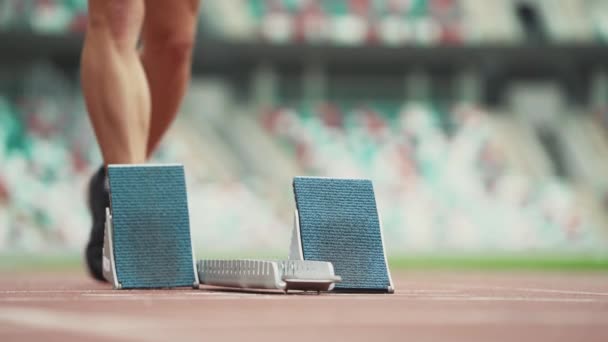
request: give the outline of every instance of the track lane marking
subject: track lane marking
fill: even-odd
[[[146,322],[135,317],[131,317],[127,319],[122,318],[117,315],[110,315],[73,313],[46,309],[14,307],[2,307],[0,310],[0,322],[5,322],[10,324],[43,330],[53,330],[88,335],[93,335],[106,338],[113,338],[142,341],[164,341],[169,336],[163,336],[157,331],[153,333],[150,328],[154,326],[160,322]]]
[[[526,292],[536,292],[545,293],[566,294],[576,295],[599,296],[608,296],[608,293],[604,292],[570,290],[548,289],[528,287],[518,287],[498,286],[494,285],[484,286],[479,286],[464,284],[459,284],[453,283],[449,285],[455,287],[462,289],[494,290],[504,290]]]
[[[301,328],[301,322],[295,321],[288,316],[284,316],[269,320],[255,320],[241,319],[247,315],[240,315],[236,324],[230,312],[199,320],[194,317],[171,319],[166,317],[138,315],[120,315],[106,313],[70,312],[39,308],[3,307],[0,311],[0,321],[19,326],[43,330],[48,329],[59,331],[98,336],[105,338],[113,338],[148,341],[165,341],[175,337],[175,331],[190,332],[201,331],[201,329],[218,330],[240,328],[253,329],[263,332],[278,328]],[[367,315],[361,315],[344,320],[330,320],[326,318],[332,314],[320,314],[309,318],[307,324],[319,328],[341,329],[355,326],[383,328],[417,326],[468,326],[513,324],[517,326],[529,326],[572,327],[589,326],[604,327],[608,332],[608,315],[591,314],[585,311],[556,312],[552,311],[535,311],[525,314],[515,312],[507,313],[500,311],[469,310],[462,310],[457,316],[452,312],[439,312],[435,310],[416,311],[410,312],[404,311],[398,315],[390,315],[371,321]]]
[[[585,291],[569,290],[547,289],[522,287],[517,287],[513,288],[500,286],[495,286],[495,288],[500,289],[520,291],[537,292],[552,293],[565,294],[580,295],[603,296],[608,296],[608,293],[601,292]]]
[[[452,295],[448,296],[401,296],[395,297],[349,296],[336,295],[315,297],[264,295],[251,295],[211,296],[207,295],[195,296],[151,295],[116,294],[84,294],[80,296],[58,297],[29,297],[19,296],[0,298],[0,302],[10,303],[63,302],[94,301],[175,301],[179,302],[184,301],[278,301],[291,302],[309,300],[312,304],[316,301],[350,301],[354,303],[361,301],[373,301],[378,303],[395,302],[443,301],[448,302],[487,302],[558,303],[599,303],[608,304],[608,300],[595,298],[538,297],[506,296]]]

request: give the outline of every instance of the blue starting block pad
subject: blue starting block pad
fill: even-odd
[[[106,221],[103,260],[104,277],[113,284],[116,289],[190,287],[199,288],[199,282],[191,239],[189,215],[184,170],[182,165],[109,165],[108,172],[110,199],[110,208],[106,208]]]
[[[322,178],[312,177],[295,177],[293,184],[296,205],[295,224],[290,255],[290,259],[332,262],[336,275],[341,276],[341,282],[336,284],[334,290],[348,292],[376,292],[393,293],[394,289],[385,253],[382,231],[373,186],[371,180]]]

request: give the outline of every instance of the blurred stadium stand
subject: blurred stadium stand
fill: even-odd
[[[291,192],[291,177],[301,175],[370,178],[374,181],[390,254],[445,252],[546,252],[601,253],[608,248],[608,91],[607,64],[608,2],[597,0],[514,0],[510,1],[438,0],[204,0],[192,86],[179,118],[155,159],[186,164],[195,245],[202,250],[217,252],[263,251],[286,255],[294,205]],[[0,252],[80,250],[88,234],[89,224],[84,197],[87,178],[101,162],[77,83],[80,42],[86,22],[86,1],[0,0],[0,100]]]

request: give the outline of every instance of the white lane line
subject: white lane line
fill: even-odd
[[[0,290],[0,295],[6,295],[51,294],[88,294],[99,295],[103,294],[114,295],[122,295],[127,296],[132,294],[124,292],[117,294],[117,290]],[[457,295],[459,291],[455,290],[426,290],[422,289],[418,290],[411,289],[409,290],[399,290],[390,296],[417,295],[437,295],[452,294]],[[206,295],[215,295],[219,296],[226,295],[228,292],[212,291],[206,291],[191,292],[176,292],[185,295],[198,296],[203,294]],[[265,293],[243,292],[238,295],[249,295],[253,296],[266,295],[282,295],[282,293]],[[153,289],[149,294],[155,294]],[[236,293],[238,291],[230,291]],[[295,294],[299,294],[302,292],[298,292]]]
[[[0,322],[34,329],[62,331],[86,335],[93,335],[107,338],[152,341],[165,341],[177,338],[174,333],[179,330],[186,336],[189,332],[222,331],[226,332],[241,328],[265,329],[288,328],[297,329],[301,328],[301,322],[291,319],[288,315],[270,319],[232,319],[229,312],[202,320],[175,318],[145,318],[135,315],[123,316],[115,314],[104,314],[85,312],[68,312],[37,308],[3,307],[0,311]],[[552,326],[560,329],[579,326],[599,326],[608,331],[608,316],[593,314],[583,311],[573,311],[559,312],[549,311],[517,312],[466,310],[461,311],[457,314],[432,310],[410,312],[404,309],[399,315],[387,315],[381,319],[371,319],[365,315],[352,316],[347,319],[327,319],[328,315],[321,313],[308,319],[306,323],[318,328],[347,329],[354,327],[380,327],[431,326],[435,327],[450,326],[468,326],[512,324],[516,326]],[[237,313],[239,307],[232,307]]]
[[[160,341],[169,336],[162,336],[158,331],[152,332],[152,329],[163,322],[144,321],[139,320],[134,317],[127,319],[121,318],[116,315],[105,315],[85,313],[70,313],[45,309],[12,307],[2,307],[0,310],[0,322],[37,329],[48,329],[88,335],[94,335],[109,338],[148,341]]]
[[[500,287],[500,286],[495,288],[504,289],[510,289],[518,291],[539,292],[564,294],[581,295],[604,296],[608,296],[608,293],[598,292],[585,291],[569,290],[546,289],[536,288],[522,288],[516,287],[518,288]]]
[[[130,294],[127,290],[123,291],[111,290],[32,290],[6,290],[4,291],[0,291],[0,295],[7,294],[5,295],[18,294],[24,295],[31,294],[101,294],[105,293],[109,294],[113,293]],[[200,293],[198,292],[182,292],[179,290],[174,290],[173,293],[187,294],[190,293]],[[144,291],[151,294],[158,293],[154,290]],[[141,289],[138,293],[142,293]]]
[[[380,302],[382,302],[381,299],[392,302],[397,301],[446,301],[469,302],[531,302],[538,302],[573,303],[608,303],[607,300],[592,298],[571,298],[549,297],[527,297],[515,296],[511,297],[505,296],[472,296],[421,296],[413,297],[405,296],[390,298],[386,297],[380,298],[376,297],[362,297],[356,296],[352,297],[330,296],[324,296],[323,299],[328,300],[349,300],[353,301],[364,300],[370,300]]]
[[[110,301],[114,300],[127,301],[198,301],[213,301],[236,300],[258,300],[262,301],[275,300],[286,300],[288,297],[262,296],[257,296],[253,297],[245,296],[225,296],[219,297],[215,296],[211,297],[210,296],[192,297],[168,296],[126,296],[122,297],[116,296],[103,296],[91,294],[80,299],[91,300],[105,300]]]
[[[105,296],[132,296],[133,294],[128,292],[112,290],[2,290],[0,295],[26,295],[49,294],[73,294],[82,295]],[[284,293],[262,293],[229,291],[203,291],[192,292],[173,292],[176,294],[191,296],[219,296],[236,295],[245,297],[260,296],[282,296]],[[390,295],[392,298],[400,296],[428,296],[437,295],[439,296],[448,294],[456,296],[465,295],[456,290],[424,290],[400,290],[395,293]],[[301,292],[295,292],[291,295],[313,295],[312,292],[308,294]],[[159,295],[152,290],[144,295]],[[356,296],[356,294],[346,294],[352,296]],[[138,295],[142,294],[140,291]]]
[[[414,293],[427,293],[431,294],[440,293],[454,293],[458,292],[457,290],[439,289],[432,289],[428,290],[422,289],[410,289],[400,290],[398,289],[395,294]]]
[[[266,296],[240,296],[236,295],[228,296],[209,296],[205,295],[197,296],[144,295],[101,294],[83,294],[82,296],[62,297],[42,297],[38,298],[26,297],[22,297],[0,298],[0,303],[70,302],[89,301],[196,301],[202,302],[207,301],[287,301],[300,301],[309,300],[311,303],[317,300],[328,301],[349,301],[355,303],[359,301],[370,301],[379,303],[394,302],[418,302],[433,301],[456,302],[508,302],[537,303],[599,303],[608,304],[608,300],[593,298],[571,298],[549,297],[493,296],[402,296],[398,297],[378,296],[346,296],[342,295],[312,296],[278,296],[274,295]]]
[[[3,294],[40,294],[71,293],[92,293],[99,292],[99,290],[0,290],[0,295]]]
[[[575,298],[543,297],[501,297],[481,296],[455,297],[447,296],[445,297],[436,297],[420,298],[420,300],[447,301],[466,301],[475,302],[479,301],[492,302],[538,302],[551,303],[549,302],[558,303],[593,303],[597,302],[602,303],[608,303],[608,301],[599,300],[590,298]]]
[[[525,292],[536,292],[545,293],[566,294],[577,295],[600,296],[608,296],[608,293],[604,292],[585,291],[573,290],[546,289],[542,288],[519,287],[497,286],[492,285],[490,286],[478,286],[467,284],[451,284],[449,285],[464,289],[470,289],[493,290],[505,290]]]

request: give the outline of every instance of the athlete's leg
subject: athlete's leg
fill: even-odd
[[[146,13],[144,27],[142,32],[143,46],[141,57],[149,84],[152,102],[152,116],[147,144],[147,157],[152,154],[175,117],[178,111],[190,79],[193,47],[195,39],[199,4],[199,0],[184,0],[172,1],[146,0]]]
[[[150,97],[146,79],[137,50],[137,44],[144,16],[144,0],[89,0],[89,19],[82,59],[82,85],[87,107],[101,150],[105,164],[141,163],[145,162],[150,115]],[[93,222],[89,241],[86,248],[86,260],[91,275],[98,280],[103,280],[102,269],[102,252],[104,236],[105,208],[109,206],[109,194],[105,185],[106,177],[104,168],[100,168],[90,181],[88,192],[88,202]]]
[[[89,18],[82,59],[82,84],[88,111],[106,164],[143,163],[146,158],[146,150],[150,121],[150,97],[145,74],[137,50],[137,45],[144,18],[144,0],[89,0]]]

